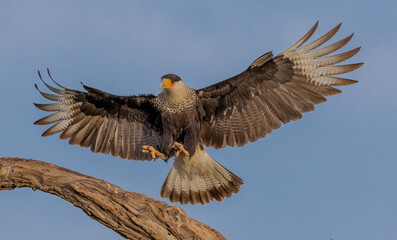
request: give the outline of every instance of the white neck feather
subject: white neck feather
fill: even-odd
[[[180,101],[186,98],[186,96],[188,93],[188,91],[189,87],[181,81],[179,81],[174,84],[173,88],[169,89],[165,89],[164,92],[165,95],[169,101],[176,102]]]

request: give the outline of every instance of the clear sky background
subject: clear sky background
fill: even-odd
[[[363,68],[343,76],[361,81],[357,84],[341,88],[344,93],[329,98],[328,102],[317,106],[315,111],[304,115],[303,119],[286,125],[265,138],[242,148],[207,149],[211,156],[246,181],[240,192],[232,198],[202,206],[171,204],[181,207],[192,217],[215,228],[229,239],[331,239],[397,239],[397,177],[396,136],[397,106],[396,102],[397,30],[396,1],[341,1],[72,1],[1,1],[0,10],[0,156],[31,158],[48,162],[108,181],[129,191],[138,192],[160,200],[160,189],[172,163],[127,161],[107,155],[90,153],[89,149],[69,145],[55,136],[43,138],[39,135],[47,128],[33,125],[34,121],[46,115],[33,106],[33,102],[46,103],[34,88],[34,83],[40,83],[36,71],[49,67],[55,80],[68,87],[82,90],[80,82],[116,94],[159,93],[160,76],[167,73],[177,73],[191,87],[200,88],[235,75],[244,70],[257,57],[268,51],[278,54],[293,44],[308,31],[316,21],[321,20],[316,38],[341,22],[343,26],[331,44],[355,31],[354,39],[343,49],[349,50],[362,45],[362,50],[350,62],[365,62]],[[1,239],[122,239],[118,234],[96,222],[69,203],[54,196],[29,189],[0,192],[0,225]]]

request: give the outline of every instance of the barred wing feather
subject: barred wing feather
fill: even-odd
[[[363,63],[340,65],[333,65],[351,58],[359,51],[361,47],[331,56],[327,56],[346,45],[352,39],[353,34],[333,44],[323,48],[317,49],[333,37],[340,28],[340,24],[318,39],[302,47],[313,34],[318,26],[318,21],[304,37],[295,44],[276,57],[270,52],[263,55],[257,59],[243,72],[233,77],[197,91],[204,111],[204,120],[201,135],[204,145],[222,149],[227,146],[243,146],[249,142],[253,142],[265,136],[289,121],[300,119],[305,112],[314,111],[314,105],[327,101],[325,97],[341,93],[333,86],[341,86],[353,84],[358,81],[332,76],[350,72],[360,67]]]
[[[35,84],[36,88],[44,98],[56,102],[48,104],[34,104],[38,109],[50,112],[55,112],[35,122],[36,125],[43,125],[54,124],[41,135],[48,136],[60,133],[60,139],[69,139],[69,144],[85,147],[90,147],[91,151],[114,155],[123,158],[138,160],[151,160],[151,155],[142,152],[142,145],[150,145],[158,148],[161,141],[161,119],[159,119],[159,113],[152,103],[154,95],[126,96],[120,96],[114,95],[83,85],[87,92],[83,92],[71,89],[65,88],[57,84],[61,89],[55,88],[49,85],[43,81],[43,82],[54,94],[45,93],[40,91]]]

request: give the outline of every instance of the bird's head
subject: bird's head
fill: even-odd
[[[174,74],[167,74],[163,76],[162,75],[161,80],[162,82],[160,86],[160,90],[164,90],[162,89],[169,90],[174,90],[179,87],[179,85],[183,84],[181,78],[178,76]]]

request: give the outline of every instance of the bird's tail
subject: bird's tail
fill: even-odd
[[[194,155],[190,158],[182,154],[175,158],[174,163],[161,189],[161,197],[165,198],[169,198],[171,202],[179,202],[186,205],[189,201],[192,205],[198,203],[205,204],[211,202],[214,198],[218,201],[222,201],[226,197],[228,198],[232,196],[232,193],[238,193],[244,181],[228,170],[209,156],[205,150],[198,146]]]

